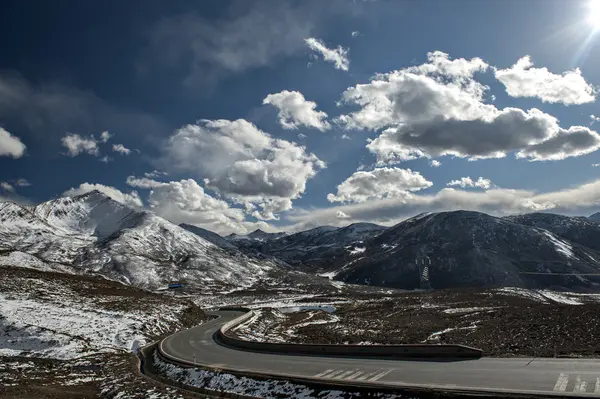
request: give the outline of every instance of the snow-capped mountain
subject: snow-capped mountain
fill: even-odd
[[[30,209],[10,202],[0,203],[0,263],[10,258],[31,259],[18,254],[29,254],[49,267],[64,271],[66,266],[73,272],[93,272],[138,286],[152,288],[163,286],[170,281],[182,281],[191,286],[229,285],[237,287],[251,285],[262,278],[267,278],[270,272],[278,267],[275,262],[251,258],[236,250],[226,250],[204,239],[149,212],[132,209],[113,200],[96,190],[86,194],[49,201]]]
[[[479,212],[455,211],[420,215],[400,223],[367,240],[361,245],[353,245],[333,253],[320,263],[322,273],[328,271],[327,275],[346,282],[411,289],[419,287],[421,270],[415,262],[430,263],[429,274],[432,287],[439,288],[474,286],[497,286],[568,287],[573,289],[595,287],[600,280],[594,277],[570,275],[524,274],[529,273],[600,273],[599,254],[595,250],[567,240],[549,230],[518,223],[508,218],[497,218]]]
[[[356,223],[345,227],[322,226],[265,242],[248,241],[235,243],[241,248],[274,256],[293,264],[301,264],[308,268],[314,263],[331,256],[331,252],[355,242],[359,242],[377,235],[387,228],[371,223]]]
[[[242,240],[251,241],[257,241],[262,242],[279,239],[279,238],[287,236],[288,233],[286,232],[269,233],[265,232],[260,229],[256,229],[256,230],[246,235],[231,234],[225,237],[228,240],[234,242]]]
[[[238,249],[235,245],[223,237],[216,233],[209,230],[185,223],[182,223],[178,226],[208,241],[222,248],[231,249]]]

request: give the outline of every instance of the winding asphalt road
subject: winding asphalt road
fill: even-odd
[[[220,311],[215,313],[219,317],[199,326],[171,335],[160,343],[161,352],[170,359],[228,371],[247,373],[257,373],[290,378],[315,379],[322,382],[382,386],[433,388],[445,390],[473,390],[481,392],[538,394],[545,395],[600,396],[600,359],[504,358],[483,358],[471,360],[443,361],[409,360],[388,360],[315,356],[284,355],[250,352],[229,348],[216,343],[212,336],[225,323],[244,314],[237,311]]]

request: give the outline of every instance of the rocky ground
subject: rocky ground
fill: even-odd
[[[90,398],[94,397],[145,398],[164,398],[189,397],[183,392],[156,384],[137,373],[137,359],[133,351],[139,346],[183,328],[201,323],[208,318],[201,309],[186,299],[155,294],[101,278],[45,272],[29,269],[0,266],[0,387],[0,398]]]
[[[336,309],[333,313],[317,309],[308,309],[286,314],[279,309],[262,309],[255,318],[245,323],[232,333],[249,339],[309,343],[366,344],[438,343],[456,343],[483,349],[486,356],[579,356],[590,357],[600,355],[600,296],[591,294],[562,293],[544,290],[500,289],[496,290],[444,290],[428,292],[406,292],[389,295],[384,293],[374,297],[357,296],[350,298],[342,296],[314,297],[303,302],[304,306],[333,303]]]

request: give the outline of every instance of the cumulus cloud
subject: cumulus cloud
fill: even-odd
[[[447,183],[447,186],[459,186],[462,188],[477,188],[488,189],[493,186],[491,180],[481,177],[476,180],[471,179],[471,177],[463,177],[458,180],[453,180]]]
[[[61,139],[62,145],[68,150],[67,155],[73,157],[83,153],[86,153],[90,155],[99,156],[99,149],[97,144],[97,140],[92,136],[88,137],[83,137],[77,134],[68,134]]]
[[[246,221],[246,216],[244,210],[237,208],[232,208],[226,201],[212,197],[193,179],[186,179],[178,181],[161,182],[146,178],[137,178],[131,175],[127,180],[127,184],[133,187],[151,190],[147,201],[150,209],[158,215],[176,224],[187,223],[206,228],[224,234],[234,232],[244,234],[257,228],[272,231],[272,227],[263,222],[256,223]]]
[[[10,156],[15,159],[23,156],[26,147],[21,141],[18,137],[12,135],[7,131],[0,127],[0,156]]]
[[[495,188],[483,191],[469,191],[451,188],[445,188],[434,194],[428,195],[410,193],[409,195],[396,198],[366,201],[362,203],[343,205],[328,208],[312,210],[297,209],[286,217],[292,224],[284,227],[286,231],[295,231],[311,225],[317,220],[323,225],[344,225],[361,221],[367,221],[387,225],[392,225],[422,212],[434,212],[458,210],[470,210],[483,212],[498,216],[523,213],[549,211],[562,214],[580,215],[595,212],[600,206],[600,179],[572,188],[544,193],[539,193],[529,190],[518,190]],[[342,220],[337,217],[340,212],[348,216]]]
[[[352,31],[351,34],[352,37],[356,37],[360,35],[360,32],[358,31]]]
[[[421,190],[432,186],[432,182],[425,179],[419,172],[415,172],[409,169],[391,168],[378,168],[371,171],[360,171],[356,172],[337,187],[337,194],[328,193],[327,198],[329,202],[362,202],[372,199],[390,198],[406,196],[409,192]]]
[[[122,144],[113,144],[112,146],[112,150],[115,152],[117,152],[123,155],[129,155],[131,152],[131,150],[127,148]]]
[[[108,163],[112,161],[114,159],[108,156],[103,156],[105,157],[100,158],[99,161],[104,163]]]
[[[107,131],[103,131],[100,135],[100,142],[105,143],[107,143],[109,139],[113,137],[114,136]]]
[[[429,166],[436,168],[440,166],[441,166],[441,162],[440,162],[436,160],[431,160],[429,164],[431,165]]]
[[[0,183],[0,189],[5,190],[3,191],[14,192],[15,190],[15,189],[10,183],[3,181],[1,182]]]
[[[66,196],[80,195],[94,190],[98,190],[116,201],[128,206],[135,208],[139,208],[143,207],[143,203],[137,191],[132,191],[128,193],[123,192],[114,187],[101,184],[94,184],[85,182],[76,187],[72,188],[66,191],[61,195]]]
[[[331,127],[327,120],[327,113],[316,110],[317,105],[315,102],[305,100],[303,94],[297,91],[290,91],[284,90],[278,93],[270,94],[263,100],[263,104],[271,104],[279,110],[278,115],[281,126],[286,129],[296,129],[300,126],[304,126],[314,128],[323,131],[329,130]]]
[[[578,68],[559,74],[552,73],[546,68],[534,68],[532,60],[528,55],[518,60],[512,67],[505,69],[499,69],[495,70],[495,76],[505,87],[508,94],[513,97],[535,97],[540,99],[544,102],[553,103],[561,103],[567,105],[588,103],[595,101],[596,91],[592,85],[586,82]]]
[[[321,55],[325,61],[334,63],[335,68],[341,70],[348,71],[349,69],[348,49],[344,49],[343,47],[339,46],[335,49],[331,49],[327,48],[323,42],[315,38],[309,38],[304,40],[311,50]]]
[[[161,165],[166,169],[191,173],[198,178],[204,178],[205,186],[246,207],[249,211],[254,207],[262,208],[262,212],[253,213],[258,217],[265,219],[276,219],[276,213],[292,208],[292,200],[300,197],[305,190],[307,180],[313,177],[321,169],[326,167],[325,163],[312,153],[307,153],[305,147],[289,141],[273,138],[248,121],[239,119],[235,121],[223,120],[203,120],[195,125],[188,125],[178,130],[167,140]]]
[[[361,106],[358,111],[336,118],[336,122],[348,129],[378,129],[388,127],[378,137],[370,141],[367,148],[376,155],[378,165],[390,164],[418,158],[448,155],[469,159],[500,158],[511,152],[516,152],[516,156],[534,161],[555,160],[586,154],[597,150],[600,146],[600,138],[596,132],[584,127],[561,128],[556,118],[535,108],[526,111],[515,108],[499,109],[483,100],[487,87],[473,79],[474,73],[486,70],[489,66],[479,58],[450,60],[447,54],[439,52],[428,53],[428,63],[378,75],[369,84],[360,84],[346,90],[341,97],[343,102]]]
[[[351,140],[351,137],[346,134],[343,134],[341,137],[341,139],[347,140]]]
[[[591,125],[595,123],[600,122],[600,117],[594,115],[590,115],[590,120],[591,118],[590,125]]]
[[[155,171],[143,173],[145,174],[143,175],[148,178],[155,178],[168,175],[166,172],[162,171],[154,170]]]

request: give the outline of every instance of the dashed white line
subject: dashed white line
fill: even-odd
[[[329,369],[317,374],[312,377],[322,377],[331,372],[335,370],[333,369]]]
[[[582,381],[582,379],[580,375],[579,374],[576,378],[576,381],[573,390],[573,392],[585,392],[586,385],[586,381]]]
[[[596,379],[595,390],[594,388],[594,393],[599,394],[600,394],[600,377],[597,377]]]
[[[358,371],[353,374],[352,374],[345,378],[347,380],[351,380],[357,377],[362,374],[363,374],[363,371],[359,370]]]
[[[374,372],[368,373],[366,373],[356,378],[358,380],[365,380],[370,377],[376,374],[381,370],[379,369]]]
[[[376,381],[389,373],[394,369],[388,369],[368,379],[368,381]]]
[[[357,370],[355,369],[344,372],[336,377],[338,379],[342,379],[355,372]]]
[[[323,376],[323,378],[336,378],[341,374],[345,372],[345,370],[341,369],[343,370],[337,370],[332,372],[327,375]]]
[[[561,373],[560,374],[555,385],[553,390],[557,392],[563,392],[565,391],[568,384],[569,376],[569,374]]]

